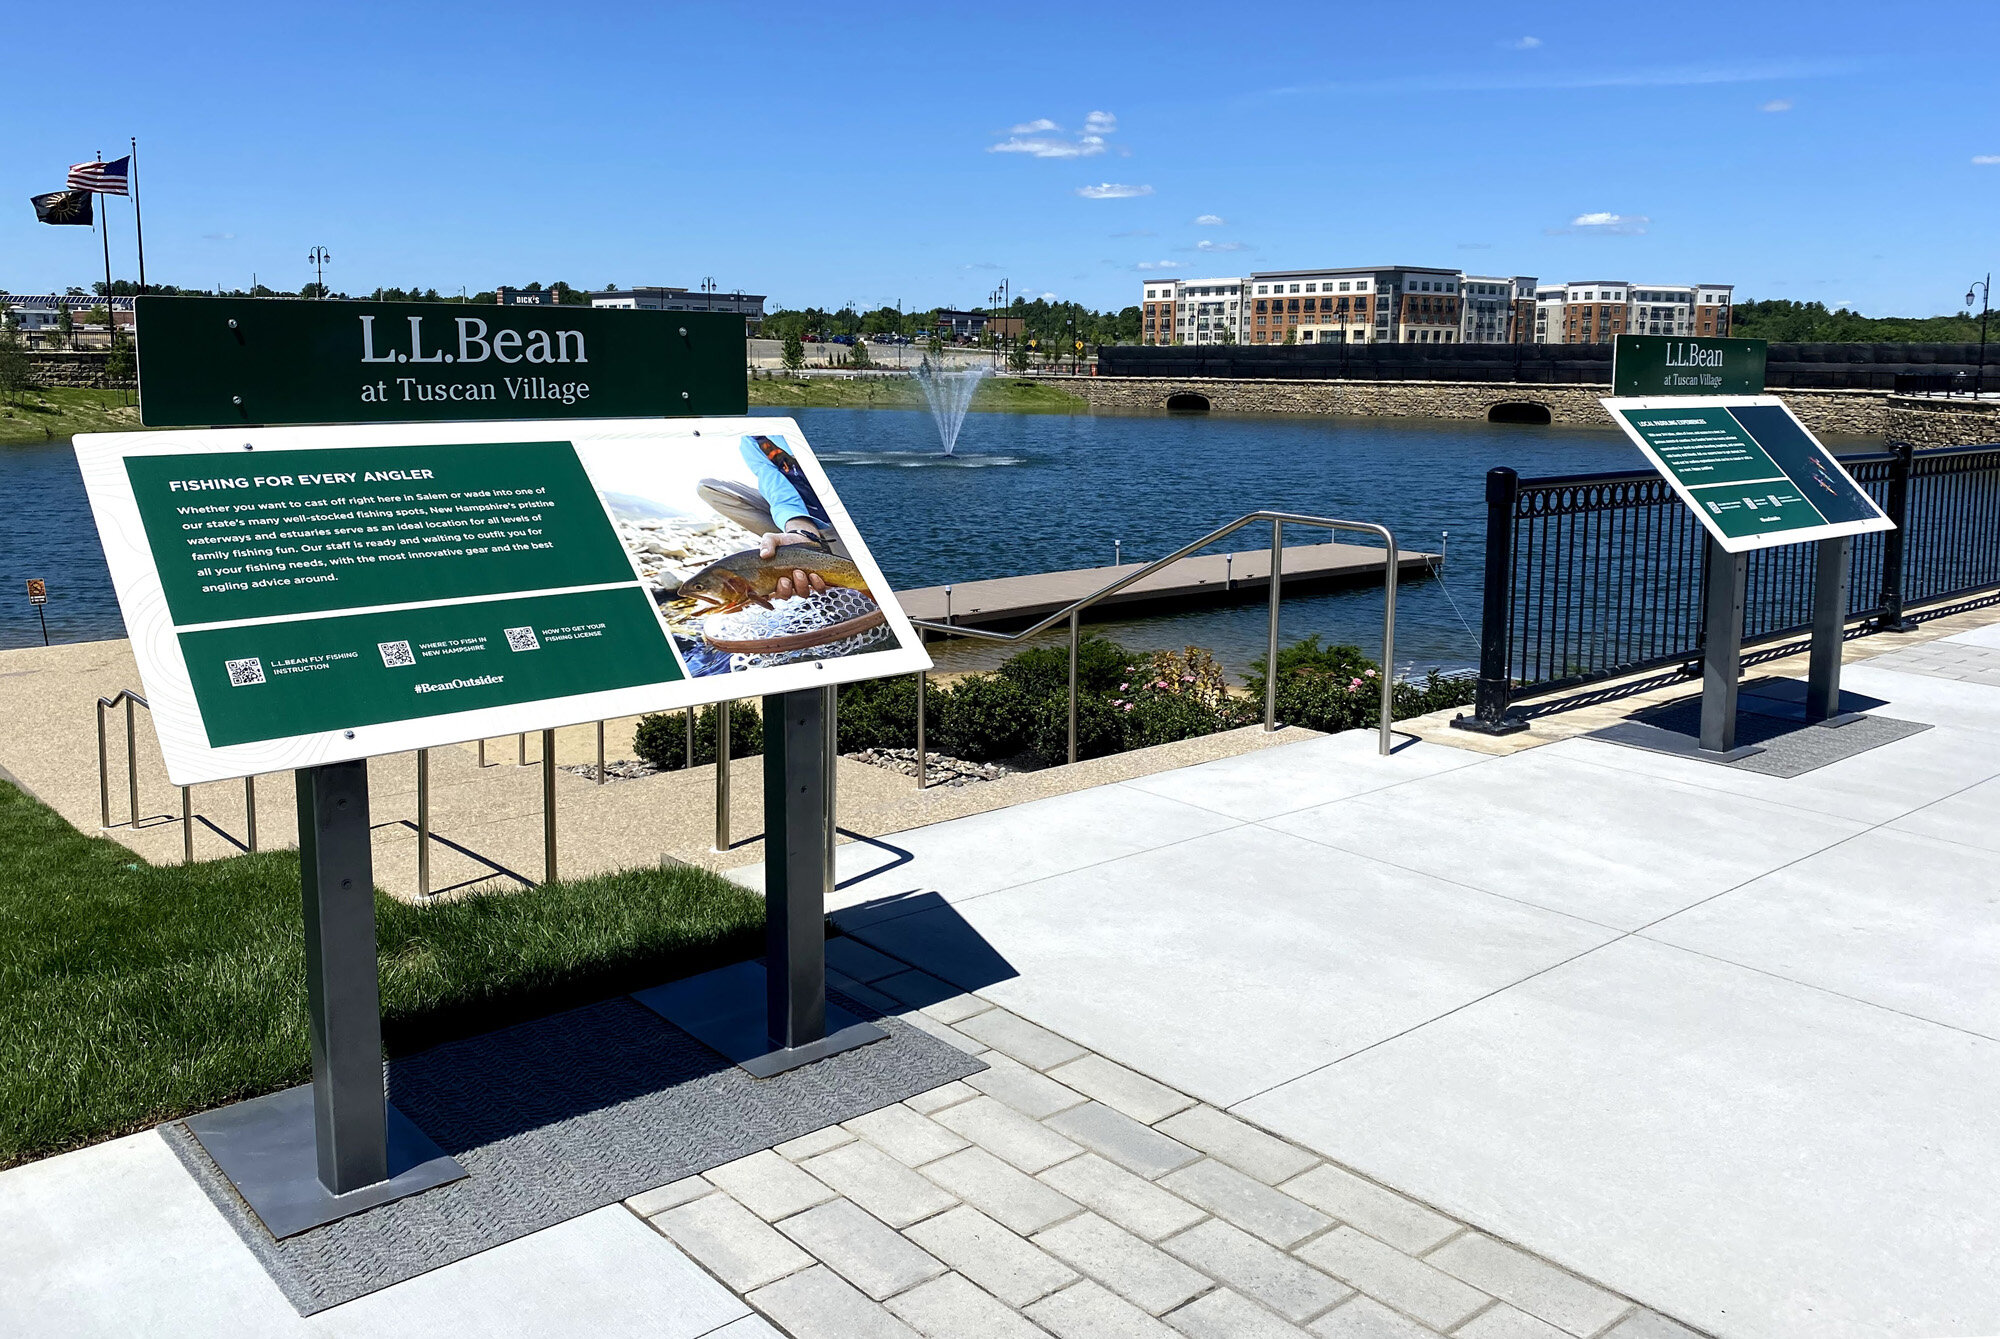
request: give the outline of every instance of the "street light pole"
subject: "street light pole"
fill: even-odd
[[[332,258],[323,246],[314,246],[307,259],[316,266],[316,299],[323,300],[326,294],[323,277],[323,265]]]
[[[1986,354],[1988,319],[1990,308],[1990,292],[1991,276],[1990,271],[1984,280],[1976,282],[1969,287],[1965,300],[1968,312],[1975,292],[1980,294],[1982,307],[1980,328],[1981,332],[1979,361],[1975,381],[1975,399],[1983,394],[1983,373]]]

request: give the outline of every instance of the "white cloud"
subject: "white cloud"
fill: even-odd
[[[1056,292],[1045,291],[1039,295],[1039,300],[1047,302],[1051,302],[1060,301],[1060,297]]]
[[[1538,48],[1544,45],[1541,38],[1533,36],[1523,36],[1505,44],[1509,49],[1520,50],[1530,50]]]
[[[1021,136],[1017,135],[989,147],[988,152],[1001,153],[1025,153],[1037,158],[1052,159],[1070,159],[1096,155],[1105,152],[1105,145],[1101,136],[1084,135],[1073,141],[1039,136]]]
[[[1167,270],[1187,267],[1183,262],[1168,260],[1140,262],[1134,267],[1138,270],[1145,271]]]
[[[1602,235],[1639,235],[1646,232],[1651,218],[1641,215],[1625,215],[1604,211],[1580,214],[1572,219],[1569,227],[1545,229],[1545,232],[1552,235],[1571,232]]]
[[[1984,165],[1989,166],[2000,165],[2000,153],[1990,155],[1974,155],[1970,161],[1975,165]]]
[[[1240,241],[1216,242],[1205,239],[1196,244],[1195,250],[1201,252],[1236,252],[1248,249],[1246,244]]]
[[[989,146],[988,153],[1021,153],[1044,159],[1071,159],[1098,155],[1107,151],[1106,136],[1117,131],[1117,118],[1109,112],[1093,111],[1086,115],[1082,131],[1073,138],[1060,138],[1062,127],[1050,118],[1039,118],[1013,126],[1007,139]]]
[[[1781,113],[1791,111],[1794,104],[1788,99],[1774,99],[1761,104],[1759,110],[1766,113]]]
[[[1223,226],[1227,223],[1223,217],[1210,213],[1199,215],[1193,222],[1195,226]]]
[[[1075,192],[1078,196],[1089,199],[1120,199],[1153,195],[1154,188],[1150,185],[1133,185],[1118,183],[1105,182],[1076,188]]]

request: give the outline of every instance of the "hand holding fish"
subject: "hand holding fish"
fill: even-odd
[[[773,595],[781,600],[827,590],[827,582],[818,572],[809,572],[801,566],[778,580]],[[766,560],[776,557],[778,549],[783,546],[804,545],[823,547],[819,535],[799,530],[788,529],[781,532],[763,534],[758,555]]]

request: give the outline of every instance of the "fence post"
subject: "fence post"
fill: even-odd
[[[1907,631],[1912,625],[1904,619],[1905,593],[1906,536],[1909,517],[1909,484],[1911,473],[1913,449],[1909,444],[1893,444],[1890,449],[1895,454],[1890,466],[1885,511],[1896,527],[1883,534],[1882,589],[1879,602],[1882,612],[1876,623],[1877,631]]]
[[[1519,491],[1519,474],[1509,467],[1489,469],[1486,482],[1487,524],[1480,660],[1474,714],[1457,716],[1451,723],[1454,727],[1494,735],[1514,733],[1528,728],[1525,721],[1508,715],[1511,687],[1509,656],[1509,618],[1512,592],[1514,523]]]

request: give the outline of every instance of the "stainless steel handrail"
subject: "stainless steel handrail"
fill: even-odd
[[[138,784],[136,766],[136,728],[134,706],[151,707],[146,698],[129,690],[121,690],[112,697],[98,697],[96,705],[101,827],[110,828],[108,752],[105,712],[123,703],[125,710],[126,750],[129,816],[126,825],[136,828],[138,817]],[[184,865],[193,863],[193,844],[191,787],[183,785],[180,789]],[[251,850],[255,849],[254,779],[245,777]]]
[[[1378,524],[1266,510],[1247,514],[1164,557],[1116,579],[1017,632],[1002,633],[949,622],[911,619],[920,636],[929,631],[1001,642],[1021,642],[1066,619],[1069,625],[1068,763],[1077,762],[1077,668],[1081,613],[1125,588],[1251,524],[1267,521],[1271,524],[1271,569],[1266,663],[1264,728],[1268,731],[1278,728],[1275,717],[1278,646],[1278,615],[1281,598],[1283,526],[1291,524],[1379,536],[1385,544],[1384,586],[1385,590],[1378,753],[1390,754],[1394,672],[1394,635],[1399,553],[1392,531]],[[923,717],[926,675],[919,675],[917,780],[921,790],[927,783]]]

